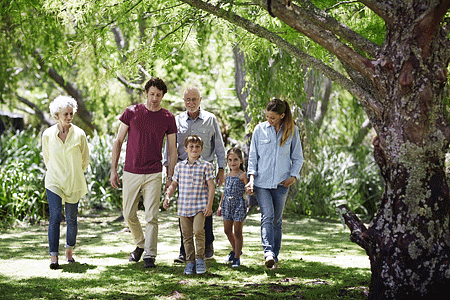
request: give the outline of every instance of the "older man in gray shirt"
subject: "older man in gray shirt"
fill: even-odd
[[[226,166],[225,149],[221,133],[217,119],[215,115],[200,108],[202,98],[199,91],[196,87],[190,86],[184,91],[183,98],[186,107],[186,111],[176,116],[177,132],[177,143],[178,161],[182,161],[187,158],[187,154],[184,148],[184,142],[185,138],[191,135],[197,135],[203,140],[203,149],[201,155],[203,159],[209,162],[213,162],[216,155],[219,170],[216,177],[216,182],[218,186],[222,185],[225,180],[224,166]],[[205,259],[211,258],[214,254],[213,241],[214,241],[213,226],[213,220],[211,215],[205,219],[205,237],[206,243]],[[185,262],[186,258],[182,234],[181,236],[181,244],[179,257],[175,259],[175,262]],[[167,150],[166,148],[164,165],[166,165]],[[172,178],[168,178],[168,184]]]

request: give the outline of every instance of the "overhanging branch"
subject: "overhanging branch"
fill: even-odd
[[[381,117],[383,109],[380,103],[368,93],[346,77],[321,61],[305,53],[279,36],[263,27],[248,20],[230,11],[225,10],[206,2],[199,0],[180,0],[183,2],[214,15],[235,25],[261,38],[263,38],[275,44],[289,53],[289,54],[298,59],[304,64],[323,74],[346,89],[354,96],[362,102],[371,112],[372,117],[382,118]]]
[[[31,108],[37,118],[43,123],[49,126],[53,125],[55,122],[35,104],[29,100],[25,98],[20,96],[17,93],[15,94],[18,100],[26,105]]]
[[[391,16],[395,13],[395,9],[388,5],[388,4],[378,0],[360,0],[359,2],[363,3],[365,5],[369,8],[376,14],[382,18],[387,24],[391,25],[393,24],[393,20]]]
[[[365,53],[370,57],[375,58],[380,50],[380,46],[376,44],[360,35],[344,24],[340,23],[334,18],[328,15],[325,11],[321,10],[315,6],[308,0],[297,1],[299,6],[292,4],[293,10],[287,9],[281,1],[272,0],[272,12],[281,20],[291,27],[304,34],[338,56],[337,53],[334,53],[332,47],[327,47],[323,42],[335,44],[341,47],[345,46],[337,37],[337,36],[351,44],[355,48]],[[265,9],[266,0],[256,0],[255,3]],[[350,48],[351,55],[356,56],[360,56]],[[365,59],[361,57],[360,59]]]
[[[87,109],[84,101],[82,97],[80,92],[69,82],[64,79],[55,69],[46,66],[45,62],[41,55],[36,51],[35,51],[33,55],[37,60],[40,66],[42,71],[46,72],[50,78],[51,78],[61,87],[66,91],[68,95],[69,95],[77,101],[78,107],[78,116],[82,119],[84,123],[92,129],[95,130],[98,128],[92,123],[92,114]]]

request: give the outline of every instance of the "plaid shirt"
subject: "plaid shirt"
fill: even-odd
[[[180,216],[189,217],[194,216],[205,208],[208,202],[208,194],[207,181],[214,178],[214,168],[212,164],[199,158],[192,164],[189,163],[187,159],[176,164],[173,176],[173,180],[178,183],[178,215]]]

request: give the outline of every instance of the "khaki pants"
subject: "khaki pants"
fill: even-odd
[[[162,172],[151,174],[135,174],[124,171],[123,178],[123,215],[125,220],[128,224],[137,246],[145,250],[144,258],[156,257],[157,253],[158,223],[158,217],[161,193],[162,177]],[[141,192],[143,197],[143,202],[145,210],[145,223],[146,221],[145,237],[139,220],[137,216],[138,206]]]
[[[205,218],[202,212],[198,212],[195,216],[191,217],[186,217],[180,216],[180,223],[183,237],[183,241],[185,249],[187,262],[193,262],[199,258],[205,259],[205,233],[204,226]],[[194,235],[195,237],[195,248],[194,245]]]

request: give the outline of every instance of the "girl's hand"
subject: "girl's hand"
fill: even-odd
[[[283,186],[287,188],[293,184],[296,180],[296,177],[293,176],[281,182],[282,185],[283,183]]]
[[[220,206],[217,211],[217,216],[222,216],[222,210]]]

